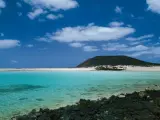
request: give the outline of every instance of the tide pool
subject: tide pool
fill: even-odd
[[[106,71],[108,72],[96,71],[73,72],[68,72],[0,72],[0,120],[9,120],[12,116],[17,115],[24,114],[28,112],[33,109],[46,108],[56,108],[64,106],[70,104],[72,104],[78,101],[82,98],[89,99],[96,99],[102,97],[107,97],[113,94],[143,90],[149,86],[154,87],[155,84],[160,86],[160,72],[123,72],[125,71],[117,72],[113,72]]]

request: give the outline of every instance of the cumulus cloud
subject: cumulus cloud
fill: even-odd
[[[6,40],[0,40],[0,49],[6,49],[13,48],[19,46],[20,46],[20,41],[16,40],[8,39],[4,39]]]
[[[129,37],[125,39],[129,41],[134,41],[147,39],[154,37],[154,35],[152,34],[147,35],[141,36],[137,38],[133,37]]]
[[[45,14],[47,12],[40,8],[37,8],[39,9],[35,9],[34,11],[28,13],[28,17],[33,20],[34,19],[42,14]]]
[[[116,6],[115,11],[117,13],[121,14],[122,12],[122,8],[118,6]]]
[[[65,17],[61,14],[56,15],[52,14],[48,14],[46,17],[47,19],[54,20],[61,18]]]
[[[3,1],[5,0],[0,0],[0,8],[5,8],[6,6],[5,2]]]
[[[85,52],[94,52],[100,50],[95,46],[84,46],[83,49]]]
[[[84,46],[85,44],[77,42],[73,43],[71,43],[68,45],[75,48],[79,48]]]
[[[66,10],[74,8],[78,6],[78,2],[74,0],[25,0],[23,1],[29,4],[35,8],[41,8],[45,9],[56,10],[56,11],[59,10]]]
[[[31,6],[33,10],[33,11],[28,13],[28,17],[31,19],[33,19],[40,16],[41,14],[50,13],[56,12],[62,10],[67,10],[78,7],[79,4],[78,3],[76,0],[22,0],[26,3],[30,5],[31,5]],[[60,14],[58,15],[50,14],[46,16],[44,16],[48,19],[54,20],[60,18],[61,18],[64,16]]]
[[[92,41],[102,41],[117,40],[131,34],[135,32],[135,30],[134,28],[126,27],[115,27],[97,26],[92,23],[85,26],[68,27],[62,28],[62,29],[50,34],[45,35],[45,37],[39,38],[41,42],[42,41],[51,41],[55,40],[61,42],[75,42]]]
[[[160,0],[146,0],[146,1],[148,5],[148,10],[152,11],[152,12],[160,14]]]

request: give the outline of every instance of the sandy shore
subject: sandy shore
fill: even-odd
[[[50,71],[48,72],[57,71],[95,71],[95,68],[93,67],[89,67],[91,68],[23,68],[19,69],[13,68],[0,68],[0,72],[9,71]],[[155,71],[160,72],[160,66],[154,67],[147,67],[133,66],[122,66],[127,69],[124,71],[150,71],[157,72]]]
[[[160,72],[160,67],[159,66],[157,67],[146,67],[134,66],[135,67],[131,66],[127,66],[126,69],[126,71],[149,71],[153,72],[151,71],[155,72],[158,71],[156,72]]]
[[[23,68],[19,69],[11,68],[5,68],[7,69],[3,68],[5,69],[0,68],[0,72],[9,71],[91,71],[95,70],[93,67],[91,68]]]

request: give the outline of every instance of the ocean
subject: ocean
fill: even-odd
[[[53,109],[73,104],[79,101],[79,99],[97,99],[103,97],[108,97],[114,94],[118,94],[123,93],[144,90],[147,86],[154,87],[156,85],[160,85],[160,72],[130,72],[122,71],[118,72],[108,71],[104,72],[100,71],[78,71],[72,72],[74,71],[46,72],[28,72],[0,72],[0,120],[10,120],[11,116],[21,115],[27,113],[33,109],[46,108],[51,108]]]

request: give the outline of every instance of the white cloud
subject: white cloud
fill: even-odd
[[[0,49],[6,49],[13,48],[19,46],[20,46],[20,41],[16,40],[8,39],[4,39],[6,40],[0,40]]]
[[[19,2],[16,3],[16,4],[18,7],[22,7],[22,4]]]
[[[11,60],[12,65],[13,64],[17,64],[19,62],[15,60]]]
[[[149,49],[150,48],[143,45],[136,45],[138,46],[130,47],[129,47],[127,51],[131,52],[136,51],[144,51]]]
[[[127,47],[128,49],[128,45],[117,43],[107,43],[109,44],[102,45],[102,49],[104,50],[111,51],[125,51],[126,49]]]
[[[39,42],[40,41],[51,41],[55,40],[61,42],[75,42],[92,41],[102,41],[117,40],[135,32],[135,30],[134,28],[126,27],[113,27],[97,26],[92,23],[87,26],[83,26],[71,27],[62,28],[62,29],[55,32],[51,34],[47,34],[45,37],[40,38]]]
[[[42,14],[45,14],[47,12],[43,10],[44,9],[38,8],[37,10],[36,8],[33,12],[29,12],[28,15],[28,17],[33,20],[34,19]]]
[[[127,55],[135,57],[146,55],[152,55],[158,57],[160,57],[160,47],[156,46],[158,47],[150,47],[142,45],[138,45],[134,46],[133,47],[125,44],[115,43],[110,43],[102,45],[102,49],[105,50],[110,51],[114,51],[125,52],[126,54]]]
[[[133,45],[142,44],[146,42],[150,42],[152,40],[148,39],[146,40],[136,41],[132,41],[128,44]]]
[[[123,22],[119,22],[115,21],[113,23],[112,21],[109,25],[109,26],[114,27],[119,27],[125,24]]]
[[[149,51],[138,51],[140,52],[136,52],[132,54],[130,54],[130,56],[137,57],[144,55],[151,54],[151,52]]]
[[[121,14],[122,12],[122,8],[118,6],[116,6],[115,11],[117,13]]]
[[[0,33],[0,36],[3,37],[4,35],[4,33]]]
[[[67,10],[72,8],[76,8],[78,6],[78,2],[74,0],[25,0],[23,1],[31,5],[35,8],[41,8],[53,10]]]
[[[5,2],[3,1],[5,0],[0,0],[0,8],[5,8],[6,6]]]
[[[46,17],[47,19],[54,20],[61,18],[65,17],[61,14],[56,15],[52,14],[48,14]]]
[[[146,55],[150,55],[158,57],[160,57],[160,47],[149,47],[148,50],[140,51],[138,51],[130,55],[136,57]]]
[[[35,46],[33,44],[29,44],[25,46],[29,48],[31,48]]]
[[[28,17],[31,19],[36,19],[34,18],[38,17],[43,14],[49,13],[51,14],[48,15],[46,16],[44,16],[48,19],[54,20],[60,18],[61,18],[64,16],[60,14],[56,15],[52,14],[51,13],[52,12],[57,12],[61,10],[67,10],[78,7],[79,4],[78,3],[76,0],[22,0],[26,3],[30,5],[31,5],[31,6],[33,10],[33,11],[28,13]],[[39,21],[41,21],[40,19]]]
[[[83,47],[85,44],[77,42],[73,43],[68,44],[72,47],[77,48]]]
[[[140,41],[134,41],[128,44],[132,45],[136,45],[140,44]]]
[[[84,51],[89,52],[94,52],[100,50],[95,46],[84,46],[83,49]]]
[[[146,0],[146,1],[148,5],[148,10],[149,10],[156,13],[160,14],[160,0]]]
[[[141,36],[137,38],[131,37],[126,38],[126,40],[131,41],[143,40],[146,39],[154,37],[154,35],[152,34],[147,35]]]
[[[107,43],[109,44],[102,45],[102,49],[104,50],[111,51],[119,51],[128,52],[143,51],[149,50],[149,47],[147,47],[143,45],[129,46],[125,44],[115,43]]]
[[[44,36],[46,37],[39,37],[34,39],[41,42],[51,42],[52,40],[51,41],[47,35]]]
[[[160,54],[160,47],[153,47],[152,49],[152,53],[157,54],[157,55]]]

